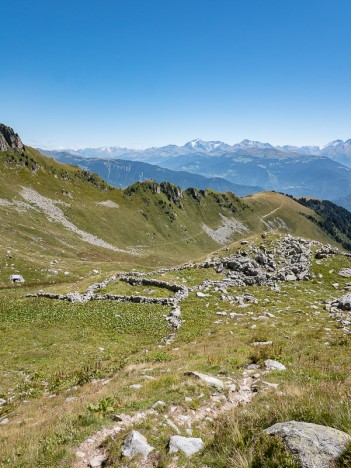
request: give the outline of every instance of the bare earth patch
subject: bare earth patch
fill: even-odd
[[[33,189],[26,187],[22,187],[21,196],[30,203],[32,203],[42,210],[50,221],[62,224],[68,230],[75,233],[84,241],[90,244],[118,252],[124,252],[124,250],[120,249],[93,235],[80,229],[67,219],[61,209],[55,205],[58,203],[41,195]]]
[[[116,203],[110,200],[108,200],[104,201],[98,202],[95,204],[100,205],[110,208],[119,208],[119,205]]]

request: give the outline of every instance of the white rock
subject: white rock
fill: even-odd
[[[178,452],[180,450],[187,456],[189,457],[203,449],[204,444],[201,438],[197,438],[178,436],[179,435],[170,437],[169,446],[169,452],[172,453]]]
[[[132,457],[139,454],[143,456],[145,460],[148,455],[154,448],[149,445],[146,438],[142,434],[137,431],[133,430],[126,438],[122,448],[122,452],[123,456],[128,457]]]
[[[162,401],[157,401],[157,403],[156,401],[152,407],[152,408],[156,409],[154,408],[165,407],[166,405],[166,403]]]
[[[180,430],[170,419],[166,418],[166,422],[168,426],[172,428],[177,434],[180,434],[181,432]]]
[[[201,292],[198,292],[196,293],[197,297],[208,297],[209,295],[210,294],[205,294]]]
[[[269,370],[275,370],[282,371],[286,370],[286,367],[282,364],[279,361],[269,359],[265,361],[265,367]]]
[[[101,455],[97,455],[99,456],[96,456],[90,460],[88,466],[91,468],[98,468],[102,467],[104,462],[106,461],[106,457]]]
[[[254,346],[263,346],[272,345],[272,341],[256,341],[251,344]]]
[[[350,278],[351,276],[351,268],[344,268],[346,269],[342,269],[339,273],[339,276],[347,278]]]
[[[219,379],[202,373],[191,371],[190,372],[186,372],[185,375],[192,376],[193,376],[210,386],[214,387],[219,390],[224,390],[224,383]]]

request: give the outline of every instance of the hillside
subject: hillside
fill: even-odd
[[[149,164],[142,162],[119,159],[84,158],[80,156],[76,156],[67,152],[42,150],[43,154],[53,158],[62,163],[75,165],[95,173],[112,185],[120,188],[124,188],[136,182],[142,182],[148,180],[154,180],[160,183],[164,181],[170,182],[178,186],[183,190],[191,187],[199,189],[209,189],[220,192],[233,192],[239,196],[243,196],[257,192],[262,190],[262,188],[255,186],[235,184],[219,177],[207,178],[197,174],[192,174],[185,171],[173,171],[153,164]]]
[[[293,468],[301,466],[301,450],[291,453],[281,440],[264,431],[278,423],[292,421],[329,426],[343,431],[337,440],[340,466],[348,466],[351,452],[347,444],[351,428],[351,414],[349,406],[350,296],[338,299],[350,290],[350,255],[337,247],[328,219],[343,233],[343,243],[351,239],[348,228],[323,205],[305,206],[287,195],[263,191],[241,199],[232,194],[190,188],[184,191],[169,182],[144,181],[122,189],[112,187],[98,176],[70,165],[60,164],[26,145],[12,132],[4,138],[0,161],[0,240],[2,260],[0,270],[0,331],[2,338],[0,357],[0,466],[15,468],[33,466],[53,468],[150,467],[198,468],[208,466]],[[12,274],[22,275],[25,282],[10,284]],[[334,461],[335,452],[328,446],[321,455],[331,452]],[[317,444],[315,458],[322,452]],[[300,436],[306,427],[298,425]]]
[[[340,206],[346,209],[351,212],[351,194],[349,194],[347,195],[342,197],[335,200],[335,203]]]
[[[89,262],[94,261],[97,269],[126,268],[137,267],[148,268],[178,264],[201,256],[236,239],[256,234],[268,229],[307,235],[323,240],[329,239],[317,226],[300,213],[311,214],[309,208],[303,208],[291,199],[277,194],[265,193],[241,199],[231,193],[221,194],[209,190],[205,191],[190,189],[183,191],[168,183],[158,184],[154,182],[138,183],[124,190],[114,189],[97,176],[74,167],[61,164],[26,146],[19,150],[13,149],[0,153],[1,178],[0,193],[0,210],[3,221],[0,227],[0,241],[3,248],[4,267],[1,271],[1,284],[8,284],[10,273],[21,273],[28,282],[67,281],[78,278],[91,267]],[[59,258],[59,265],[51,266]]]

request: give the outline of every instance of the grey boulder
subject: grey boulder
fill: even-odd
[[[169,445],[169,452],[172,453],[178,452],[180,450],[187,456],[189,457],[203,449],[204,444],[201,438],[183,437],[184,436],[175,435],[170,438]]]
[[[201,373],[193,371],[189,371],[191,372],[186,372],[185,375],[190,376],[192,376],[200,380],[206,384],[207,385],[215,388],[220,391],[224,390],[224,384],[220,379]]]
[[[339,309],[346,310],[351,310],[351,294],[349,293],[339,298],[336,302],[336,304]],[[333,304],[334,306],[334,303]]]
[[[351,268],[344,268],[346,269],[342,269],[339,273],[339,276],[347,278],[351,277]]]
[[[286,370],[286,367],[278,361],[269,359],[265,361],[265,365],[266,369],[271,370],[283,371]]]
[[[123,445],[122,450],[122,455],[126,457],[132,457],[136,455],[143,455],[144,459],[146,459],[148,455],[154,448],[149,445],[146,438],[142,434],[137,431],[133,430],[126,438]]]
[[[280,437],[294,457],[301,463],[302,468],[330,468],[335,466],[335,462],[345,451],[348,445],[351,441],[351,437],[347,434],[339,430],[329,427],[306,422],[288,421],[290,422],[278,423],[265,430],[267,434]]]

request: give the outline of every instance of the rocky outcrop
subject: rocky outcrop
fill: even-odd
[[[303,422],[289,421],[290,422],[278,423],[265,430],[267,434],[280,437],[284,442],[288,449],[301,464],[302,468],[330,468],[335,466],[335,462],[344,452],[351,441],[351,437],[347,434],[339,430],[330,427]]]
[[[6,151],[10,149],[19,150],[23,150],[24,146],[20,138],[17,133],[15,133],[13,129],[3,124],[0,124],[0,151]]]
[[[224,276],[223,281],[204,281],[200,289],[204,289],[212,287],[217,288],[223,292],[222,300],[234,301],[234,297],[229,296],[226,292],[227,287],[263,285],[277,288],[277,283],[288,281],[306,281],[312,279],[313,275],[310,271],[311,261],[311,248],[314,242],[299,238],[295,238],[290,235],[286,235],[272,250],[267,250],[263,243],[258,247],[249,247],[243,252],[239,251],[237,255],[223,258],[210,259],[197,266],[200,268],[215,268],[217,272],[222,272]]]

